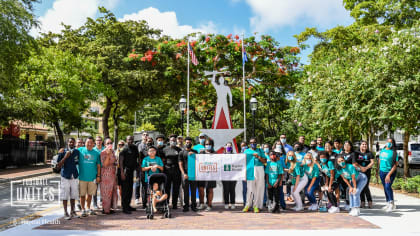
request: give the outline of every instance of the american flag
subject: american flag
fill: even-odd
[[[188,42],[188,47],[189,53],[191,57],[191,61],[193,65],[194,64],[196,66],[198,65],[198,61],[189,43]]]

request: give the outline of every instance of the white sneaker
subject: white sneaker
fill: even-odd
[[[71,214],[69,215],[70,214],[65,214],[64,217],[65,220],[71,220],[72,218]]]
[[[139,199],[135,199],[135,203],[136,205],[140,204],[140,200]]]
[[[212,210],[212,207],[208,206],[205,208],[206,213],[207,212],[208,212]]]
[[[302,211],[305,209],[302,207],[296,207],[294,210],[297,212]]]
[[[290,209],[292,210],[296,210],[297,206],[295,206]]]
[[[392,204],[392,209],[393,211],[396,210],[396,206],[395,202],[392,202],[391,206]]]
[[[388,202],[387,201],[386,205],[381,208],[383,210],[387,210],[389,206],[390,203]]]
[[[339,213],[340,211],[341,210],[337,207],[333,206],[327,211],[330,213]]]
[[[351,216],[357,216],[355,215],[357,211],[356,208],[351,208],[350,212],[348,214]]]
[[[236,209],[236,207],[234,203],[232,206],[231,204],[231,208],[232,210]]]
[[[357,216],[361,215],[360,214],[360,208],[358,207],[355,209],[357,210],[356,215]]]
[[[196,208],[199,210],[203,210],[205,208],[205,204],[198,204],[200,205]]]
[[[389,204],[387,208],[385,209],[386,213],[387,211],[388,213],[393,211],[393,205],[391,204]]]
[[[229,205],[227,204],[226,203],[224,207],[227,211],[229,209]]]
[[[318,209],[318,205],[317,204],[313,204],[312,207],[311,211],[312,210],[313,211],[317,211]]]

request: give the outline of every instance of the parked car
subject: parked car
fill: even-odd
[[[409,142],[408,145],[408,164],[411,165],[415,165],[420,164],[420,143],[414,142]],[[404,158],[404,153],[403,148],[401,143],[401,147],[400,149],[397,143],[397,150],[398,154],[401,158],[399,160],[399,167],[403,167],[404,163],[403,156]]]
[[[60,172],[55,169],[55,168],[57,165],[58,155],[54,155],[51,161],[51,167],[53,172],[55,173],[59,173]]]

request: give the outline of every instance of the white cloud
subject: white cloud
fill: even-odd
[[[108,9],[112,9],[118,4],[119,0],[56,0],[53,4],[52,8],[47,11],[44,15],[38,18],[38,20],[40,23],[40,28],[34,28],[30,31],[32,35],[37,36],[39,32],[46,33],[50,31],[56,33],[60,32],[63,28],[61,24],[69,25],[75,28],[82,26],[86,22],[86,18],[89,17],[93,18],[97,15],[99,6],[103,6]]]
[[[189,25],[180,25],[177,19],[176,13],[172,11],[164,12],[160,12],[158,9],[151,7],[141,10],[136,13],[124,15],[121,21],[134,20],[136,21],[143,20],[147,21],[149,26],[156,29],[161,29],[164,35],[168,35],[174,38],[181,38],[186,35],[190,33],[196,32],[209,33],[216,33],[217,31],[216,27],[214,23],[210,21],[205,24],[202,24],[195,28]]]
[[[262,0],[246,0],[254,15],[250,19],[250,24],[254,31],[263,32],[285,26],[293,26],[302,23],[312,26],[329,27],[341,24],[346,24],[351,22],[351,17],[342,4],[342,0]]]

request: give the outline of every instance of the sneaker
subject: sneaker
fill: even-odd
[[[211,206],[207,206],[204,211],[207,212],[211,211],[212,209],[212,207]]]
[[[387,210],[389,206],[390,203],[388,202],[387,201],[386,205],[381,208],[383,210]]]
[[[351,216],[356,216],[357,212],[356,208],[351,208],[350,212],[348,214]]]
[[[86,210],[82,210],[82,217],[87,217],[88,215]]]
[[[388,211],[388,213],[393,211],[393,205],[392,204],[388,204],[388,206],[385,210],[387,213]]]
[[[305,209],[302,207],[296,207],[294,210],[294,211],[299,212],[299,211],[303,211]]]
[[[199,210],[203,210],[205,207],[205,205],[201,203],[200,203],[198,207],[196,208]]]
[[[225,204],[224,207],[227,211],[229,209],[229,205],[227,204]]]
[[[139,199],[135,199],[135,204],[138,205],[140,204],[140,200]]]
[[[230,208],[233,210],[237,208],[236,207],[235,204],[232,204]]]
[[[261,211],[257,208],[259,207],[254,207],[254,213],[259,213]]]
[[[71,215],[72,218],[80,218],[80,217],[76,212],[72,212]]]
[[[338,213],[340,211],[338,207],[333,206],[327,211],[330,213]]]
[[[312,211],[317,211],[318,209],[318,205],[317,204],[313,204],[312,207]]]
[[[98,215],[95,213],[96,212],[91,209],[89,211],[90,216],[91,215]]]
[[[67,220],[71,220],[72,219],[71,215],[70,215],[66,213],[65,215],[64,213],[64,219]]]
[[[360,208],[356,208],[357,212],[356,210],[356,216],[359,216],[360,214]]]
[[[396,206],[395,202],[392,202],[391,205],[392,205],[392,209],[393,211],[396,210]]]
[[[98,210],[99,208],[97,204],[94,204],[93,207],[95,210]]]
[[[242,211],[244,212],[248,212],[249,210],[249,206],[245,206]]]

